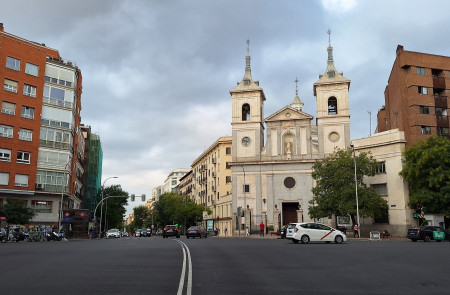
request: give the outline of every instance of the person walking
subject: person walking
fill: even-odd
[[[225,225],[224,230],[224,234],[226,237],[227,233],[227,228]]]
[[[260,225],[260,236],[264,236],[264,228],[265,226],[263,222],[261,222]]]
[[[249,236],[249,229],[247,225],[246,228],[246,236]]]

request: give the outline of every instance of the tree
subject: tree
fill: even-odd
[[[162,226],[169,224],[186,224],[186,226],[192,225],[201,220],[202,220],[202,213],[205,209],[204,206],[197,204],[185,196],[179,195],[175,193],[164,193],[160,198],[153,207],[151,214],[153,214],[153,219],[157,222]],[[206,210],[210,215],[211,211],[208,207]]]
[[[316,181],[316,185],[312,190],[314,197],[309,203],[309,215],[313,218],[319,218],[337,216],[346,216],[350,215],[353,223],[356,224],[356,210],[355,177],[354,162],[352,149],[348,148],[344,150],[337,149],[332,155],[314,164],[312,176]],[[355,156],[358,191],[359,214],[363,217],[380,217],[385,213],[388,208],[387,202],[378,195],[373,188],[364,185],[363,180],[364,176],[373,176],[379,164],[376,161],[370,154],[363,152]]]
[[[406,148],[404,153],[405,159],[404,166],[400,174],[408,183],[410,191],[410,206],[413,208],[423,208],[425,213],[438,213],[450,215],[450,140],[444,137],[434,136],[430,136],[426,141],[422,141],[413,146]]]
[[[109,198],[103,201],[103,206],[106,206],[103,210],[103,216],[106,220],[106,224],[104,228],[106,230],[109,228],[122,228],[123,219],[124,219],[126,211],[125,207],[128,203],[127,198]],[[120,185],[111,185],[111,186],[104,188],[103,191],[100,191],[98,196],[97,196],[99,203],[102,198],[102,192],[104,197],[111,196],[128,196],[128,192],[123,191]],[[98,219],[100,216],[100,210],[97,210]]]
[[[4,211],[7,217],[7,220],[8,224],[13,224],[20,225],[29,224],[32,219],[36,215],[31,208],[25,207],[27,206],[19,202],[17,202],[11,199],[7,199],[7,204],[0,205],[0,210]]]

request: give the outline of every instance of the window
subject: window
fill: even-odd
[[[231,169],[231,165],[230,162],[226,162],[226,169]]]
[[[427,93],[427,87],[422,86],[418,86],[418,93],[420,94],[427,95],[428,91]]]
[[[2,103],[2,111],[0,111],[4,114],[13,115],[15,115],[15,109],[16,105],[13,103],[11,103],[4,101]]]
[[[244,184],[243,187],[243,192],[246,193],[250,192],[250,186],[248,184]]]
[[[19,139],[22,140],[28,141],[32,141],[32,130],[22,129],[20,129],[19,134]]]
[[[26,73],[37,77],[38,75],[38,71],[39,67],[36,65],[30,63],[26,63],[25,72]]]
[[[36,213],[51,213],[52,211],[52,201],[44,201],[32,200],[31,202],[31,206],[32,210]]]
[[[7,149],[0,148],[0,161],[8,161],[8,163],[11,159],[11,150]]]
[[[381,174],[386,173],[386,171],[385,162],[383,161],[384,162],[379,162],[378,165],[379,165],[376,169],[375,173],[377,174]]]
[[[226,176],[226,183],[231,183],[231,176]]]
[[[231,154],[231,147],[227,147],[226,150],[226,154]]]
[[[336,115],[337,113],[337,101],[336,97],[330,97],[328,100],[328,114],[331,115]]]
[[[20,174],[16,174],[15,177],[15,181],[14,185],[17,186],[24,187],[28,187],[28,181],[29,177],[28,175]]]
[[[31,85],[25,84],[24,83],[23,95],[25,96],[36,97],[36,87]]]
[[[427,106],[420,106],[420,114],[429,114],[429,107]]]
[[[17,158],[16,162],[19,163],[30,164],[30,152],[18,151],[17,154]]]
[[[31,107],[26,106],[22,106],[22,110],[21,115],[23,118],[32,119],[34,119],[34,111],[35,109]]]
[[[443,136],[449,136],[449,128],[447,127],[438,127],[438,135]]]
[[[176,185],[177,183],[177,181],[176,180],[172,180],[172,185]]]
[[[386,183],[382,183],[384,184],[372,184],[371,186],[375,191],[376,192],[381,196],[387,196],[387,187]]]
[[[417,75],[420,75],[425,76],[426,75],[426,71],[425,68],[419,67],[416,68],[417,72]]]
[[[447,109],[445,108],[441,108],[437,107],[436,106],[435,111],[436,116],[447,116]]]
[[[7,79],[4,79],[4,90],[7,91],[17,93],[18,83],[18,82]]]
[[[284,180],[284,185],[285,187],[290,189],[294,187],[296,183],[295,179],[292,177],[286,177]]]
[[[20,71],[20,60],[18,59],[13,58],[8,56],[7,58],[6,65],[7,68],[17,71]]]
[[[13,127],[2,125],[0,125],[0,136],[3,137],[12,138],[13,136]]]
[[[246,121],[250,120],[250,105],[248,104],[243,104],[242,107],[242,121]]]
[[[421,134],[431,134],[431,127],[429,126],[421,126]]]
[[[0,185],[8,185],[9,183],[9,173],[0,172]]]

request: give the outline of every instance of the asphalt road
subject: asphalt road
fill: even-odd
[[[397,241],[349,241],[343,244],[294,244],[287,240],[275,239],[232,238],[182,239],[171,238],[163,239],[159,237],[141,238],[130,237],[117,239],[58,242],[16,243],[0,244],[0,294],[169,294],[274,294],[450,294],[449,257],[450,243]]]

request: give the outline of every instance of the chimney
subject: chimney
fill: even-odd
[[[3,23],[0,23],[0,31],[4,32],[2,31],[4,31]]]
[[[396,54],[397,56],[404,52],[404,47],[402,45],[398,45],[396,50]]]

